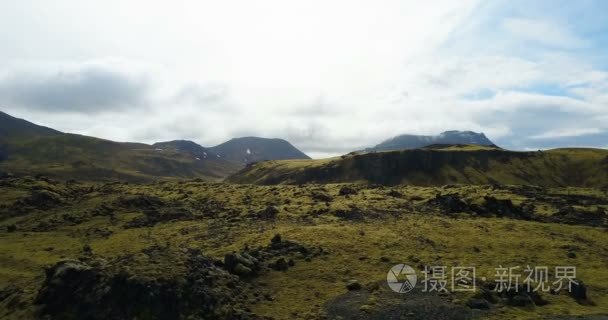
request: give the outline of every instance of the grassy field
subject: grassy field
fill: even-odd
[[[601,190],[577,187],[563,188],[521,187],[506,185],[456,185],[440,187],[404,186],[387,187],[350,184],[261,186],[203,182],[197,180],[160,182],[151,184],[58,182],[44,178],[15,179],[0,179],[0,319],[27,319],[46,313],[58,318],[82,318],[82,309],[59,310],[48,307],[55,300],[40,297],[42,288],[68,300],[72,288],[57,277],[49,283],[44,270],[62,260],[75,259],[91,267],[77,270],[96,271],[93,284],[79,280],[81,293],[71,305],[86,305],[85,301],[96,301],[102,306],[112,305],[112,299],[98,300],[99,292],[113,292],[117,279],[122,279],[121,292],[136,292],[142,285],[152,292],[172,292],[190,302],[193,258],[216,261],[205,265],[204,305],[211,307],[205,315],[198,315],[188,306],[163,306],[183,318],[222,318],[327,319],[386,318],[387,310],[402,308],[408,318],[424,317],[419,308],[457,308],[465,318],[532,319],[562,315],[608,314],[608,233],[606,227],[607,195]],[[417,299],[387,290],[385,279],[390,268],[397,263],[411,264],[420,273],[422,266],[475,266],[479,283],[483,276],[491,280],[499,266],[577,266],[577,278],[584,282],[589,298],[578,302],[565,292],[540,294],[547,305],[516,306],[503,299],[492,303],[489,310],[470,309],[467,305],[477,293],[454,293]],[[234,252],[255,256],[258,262],[249,268],[232,270],[225,256]],[[133,301],[138,319],[155,319],[160,311],[151,305],[150,301]],[[363,285],[361,290],[348,291],[346,285],[354,280]],[[100,282],[106,287],[102,291],[86,290],[90,286],[98,289]],[[278,267],[281,258],[290,263],[283,267]]]

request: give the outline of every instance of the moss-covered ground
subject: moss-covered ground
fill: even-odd
[[[44,269],[60,260],[90,254],[110,261],[129,257],[131,272],[149,277],[166,277],[184,272],[183,252],[197,250],[210,257],[220,260],[228,253],[249,247],[266,246],[275,234],[310,247],[322,247],[327,254],[311,259],[300,259],[285,271],[268,271],[245,281],[270,292],[272,299],[248,299],[247,304],[252,313],[277,319],[324,318],[329,304],[336,298],[347,293],[346,283],[353,280],[366,284],[385,280],[389,269],[395,264],[404,263],[414,266],[475,266],[478,278],[492,279],[498,266],[577,266],[577,279],[584,280],[591,303],[582,304],[564,293],[541,293],[548,305],[532,307],[500,305],[477,315],[482,318],[519,319],[536,319],[554,315],[579,315],[608,314],[608,235],[605,219],[608,199],[603,191],[584,188],[540,188],[488,185],[457,185],[442,187],[424,187],[402,186],[389,187],[345,184],[260,186],[189,181],[146,184],[57,182],[43,178],[8,179],[0,180],[0,291],[0,318],[21,319],[34,318],[39,307],[32,303],[45,278]],[[527,215],[505,214],[500,207],[488,207],[488,198],[511,201],[508,210],[525,210]],[[468,206],[460,211],[437,200],[448,194]],[[458,293],[448,297],[457,306],[466,304],[471,293]],[[357,312],[371,312],[383,304],[369,300],[369,305]],[[149,248],[163,248],[164,255],[152,257]]]

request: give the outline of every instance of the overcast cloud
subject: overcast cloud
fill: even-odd
[[[0,1],[0,110],[60,130],[122,141],[152,142],[175,139],[190,139],[209,147],[233,137],[249,135],[284,138],[315,158],[361,149],[402,133],[433,134],[452,129],[481,131],[503,147],[524,150],[572,145],[606,147],[608,135],[608,24],[605,18],[608,6],[604,1],[420,1],[291,1],[273,0],[251,1],[95,1],[59,0],[42,3],[34,0]]]

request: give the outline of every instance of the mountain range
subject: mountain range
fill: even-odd
[[[205,148],[191,141],[185,140],[176,140],[164,142],[160,142],[153,144],[154,147],[188,153],[200,159],[215,158],[222,159],[243,165],[249,164],[255,162],[267,160],[309,159],[311,158],[296,148],[287,141],[282,139],[272,139],[256,137],[242,137],[240,138],[235,138],[213,147]]]
[[[249,137],[232,139],[215,147],[205,148],[191,141],[179,140],[156,143],[152,145],[141,143],[118,142],[82,135],[65,133],[29,122],[0,112],[0,171],[18,175],[31,174],[41,174],[64,179],[143,181],[159,179],[201,178],[207,180],[220,180],[244,167],[248,163],[264,160],[293,159],[310,159],[306,155],[284,140]]]
[[[541,152],[520,152],[504,150],[498,147],[483,134],[469,131],[447,131],[435,136],[399,135],[366,150],[334,158],[314,160],[285,140],[254,137],[235,138],[213,147],[204,147],[189,140],[174,140],[149,144],[111,141],[83,135],[65,133],[29,122],[0,112],[0,171],[17,175],[34,175],[41,174],[56,178],[66,179],[120,181],[151,181],[159,179],[185,179],[200,178],[207,181],[221,181],[262,184],[295,183],[361,182],[387,184],[440,185],[454,183],[481,184],[490,183],[562,186],[566,185],[604,187],[608,178],[608,151],[597,149],[558,149]]]

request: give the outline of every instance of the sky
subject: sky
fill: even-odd
[[[18,1],[0,0],[0,111],[60,130],[120,141],[153,142],[187,138],[205,146],[214,146],[233,137],[254,136],[285,139],[315,159],[341,154],[375,145],[398,134],[436,134],[448,130],[470,130],[484,133],[499,146],[516,150],[533,150],[565,146],[608,147],[608,25],[606,1],[514,0],[502,1],[312,0],[205,1],[201,0],[147,1],[131,0],[90,0]]]

